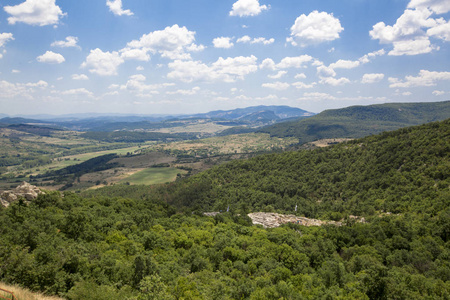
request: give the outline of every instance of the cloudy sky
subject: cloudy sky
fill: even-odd
[[[89,112],[106,113],[170,114],[202,112],[258,105],[288,105],[316,112],[331,108],[392,102],[439,101],[450,99],[450,0],[273,0],[59,0],[5,0],[0,2],[0,114],[60,114]]]

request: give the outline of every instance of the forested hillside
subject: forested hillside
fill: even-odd
[[[245,161],[234,161],[182,181],[158,187],[116,185],[83,195],[48,193],[27,206],[21,200],[0,212],[0,281],[19,283],[30,288],[60,295],[72,299],[360,299],[448,299],[450,295],[450,120],[385,133],[319,150],[264,155]],[[295,205],[299,206],[296,214],[325,219],[344,219],[344,226],[303,227],[293,223],[272,230],[252,225],[245,212],[263,210],[275,210],[293,213]],[[231,211],[212,218],[201,215],[204,210],[226,210],[229,205]],[[365,216],[368,223],[353,223],[348,214]]]
[[[358,138],[386,131],[394,130],[399,128],[427,123],[446,119],[450,117],[450,101],[427,103],[395,103],[365,106],[354,106],[341,109],[327,110],[310,118],[276,124],[261,129],[260,132],[268,133],[273,136],[282,137],[290,136],[299,138],[301,144],[320,139],[335,138]]]

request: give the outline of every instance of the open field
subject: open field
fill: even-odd
[[[46,296],[40,293],[31,292],[31,291],[20,287],[17,285],[11,285],[0,282],[0,288],[8,291],[13,292],[13,293],[17,300],[62,300],[64,299],[56,296]],[[11,294],[0,291],[0,299],[2,295],[10,298]]]
[[[200,135],[205,134],[212,134],[220,132],[227,129],[231,128],[233,126],[227,126],[218,124],[209,120],[196,120],[194,121],[188,120],[184,121],[179,121],[180,126],[163,128],[156,130],[151,130],[155,132],[168,133],[174,134],[175,133],[199,133]]]
[[[143,170],[136,173],[123,179],[118,183],[124,183],[128,182],[136,185],[141,184],[146,185],[159,184],[174,181],[178,174],[184,174],[188,172],[175,168],[149,168],[144,170]]]
[[[165,144],[159,144],[148,149],[164,151],[171,151],[172,153],[183,152],[189,155],[199,155],[208,153],[210,155],[257,152],[268,151],[275,149],[283,149],[290,145],[298,142],[298,139],[294,138],[282,138],[272,137],[268,134],[260,133],[249,133],[247,134],[232,135],[220,137],[215,137],[197,140],[182,141]]]

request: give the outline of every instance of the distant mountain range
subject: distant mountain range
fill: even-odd
[[[395,103],[365,106],[354,106],[341,109],[327,110],[309,118],[285,122],[262,128],[259,132],[269,133],[273,136],[282,137],[295,137],[299,138],[301,144],[319,139],[332,138],[357,138],[366,136],[384,131],[389,131],[404,127],[422,124],[435,121],[444,120],[450,117],[450,101],[443,102],[411,103]]]
[[[69,129],[82,130],[108,131],[121,130],[152,129],[166,127],[171,127],[170,122],[188,119],[209,119],[217,121],[235,121],[232,126],[238,126],[259,127],[275,123],[292,118],[302,118],[314,115],[315,114],[298,108],[284,106],[257,106],[224,111],[215,111],[201,114],[168,116],[170,115],[151,115],[147,116],[141,115],[124,115],[76,114],[60,116],[53,116],[43,115],[41,119],[14,117],[13,118],[7,117],[0,120],[0,124],[44,124],[50,126],[64,127]]]
[[[220,110],[202,114],[196,114],[188,116],[183,117],[195,118],[216,119],[234,120],[253,119],[258,115],[262,118],[274,120],[279,120],[291,118],[302,117],[309,117],[315,114],[298,108],[295,108],[287,106],[252,106],[254,107],[240,108],[226,111]],[[268,112],[271,116],[269,118]]]

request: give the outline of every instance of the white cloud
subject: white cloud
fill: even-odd
[[[450,11],[450,2],[446,0],[410,0],[412,1],[408,4],[408,8],[428,8],[430,9],[437,14],[442,14],[446,13]]]
[[[259,38],[254,38],[251,42],[251,44],[261,44],[268,45],[274,43],[275,39],[273,38],[271,38],[267,40],[266,38],[262,37],[257,37]]]
[[[107,0],[106,3],[106,4],[109,8],[111,12],[115,15],[121,16],[124,15],[128,16],[132,16],[133,14],[129,9],[125,10],[123,10],[122,5],[122,0]]]
[[[136,67],[136,70],[139,71],[143,71],[144,69],[144,67],[143,66],[140,66]]]
[[[295,86],[298,89],[307,89],[312,88],[317,84],[314,82],[310,84],[306,84],[302,82],[296,82],[291,85]]]
[[[38,90],[42,90],[48,87],[48,83],[42,80],[35,83],[12,83],[2,80],[4,81],[0,81],[0,98],[12,98],[19,97],[27,99],[33,99],[32,94]]]
[[[244,36],[238,39],[237,40],[238,43],[242,43],[259,44],[268,45],[274,43],[275,39],[273,38],[267,39],[263,37],[253,38],[253,39],[247,35]]]
[[[258,68],[257,63],[257,59],[254,55],[247,57],[240,56],[233,58],[228,58],[224,59],[221,57],[215,62],[209,66],[199,61],[185,61],[179,60],[169,63],[169,68],[173,70],[167,75],[167,78],[180,80],[184,82],[201,81],[216,81],[233,82],[237,80],[242,80],[248,74],[256,72]]]
[[[149,49],[143,48],[125,48],[120,50],[121,58],[130,60],[130,59],[142,61],[148,61],[150,60]]]
[[[185,27],[180,27],[176,24],[163,30],[154,31],[148,34],[144,34],[139,40],[134,40],[128,43],[127,47],[132,49],[135,48],[140,48],[153,53],[159,53],[164,57],[172,59],[190,59],[190,55],[184,52],[187,51],[191,51],[195,52],[202,51],[205,47],[201,45],[198,46],[194,44],[195,38],[195,31],[190,31]]]
[[[287,74],[287,71],[279,71],[277,74],[273,75],[268,75],[268,78],[274,79],[278,79],[282,77]]]
[[[14,38],[12,33],[1,33],[0,36],[0,47],[2,47],[9,41],[14,40]]]
[[[303,94],[303,98],[298,99],[300,100],[334,100],[337,98],[327,93],[316,92],[312,92],[310,93],[305,93]]]
[[[214,47],[217,48],[223,48],[227,49],[233,47],[234,45],[231,41],[232,38],[228,37],[218,37],[213,40]]]
[[[248,16],[254,16],[259,15],[262,11],[267,10],[271,7],[270,6],[262,5],[260,5],[259,0],[239,0],[233,4],[232,9],[229,14],[231,16],[237,16],[241,17]]]
[[[36,25],[43,26],[47,25],[58,24],[59,18],[66,15],[60,8],[60,7],[55,4],[55,0],[27,0],[20,4],[13,6],[5,6],[4,9],[12,17],[8,17],[8,23],[13,25],[18,22],[22,22],[31,25]]]
[[[321,78],[320,83],[322,84],[326,84],[334,86],[338,86],[343,85],[351,82],[350,81],[348,78],[343,77],[341,78],[328,77],[326,78]]]
[[[450,42],[450,22],[441,21],[438,25],[434,27],[427,30],[427,35],[430,36],[439,38],[448,42]]]
[[[86,67],[90,68],[89,72],[97,74],[102,76],[106,76],[117,75],[117,69],[125,60],[120,56],[118,52],[104,52],[98,48],[94,50],[91,50],[89,55],[87,57],[85,62],[80,66],[84,68]]]
[[[253,40],[252,39],[250,36],[246,35],[242,37],[238,39],[237,38],[237,43],[249,43]]]
[[[369,63],[371,59],[375,58],[377,56],[381,56],[385,55],[386,51],[384,49],[380,49],[380,50],[373,52],[369,53],[365,55],[360,58],[359,57],[359,61],[363,64]]]
[[[271,59],[269,58],[265,58],[259,66],[260,69],[266,69],[275,70],[276,66],[275,62]]]
[[[412,0],[405,11],[397,20],[395,24],[391,26],[381,22],[375,24],[370,32],[372,39],[377,39],[383,44],[393,44],[393,50],[389,52],[389,55],[415,55],[429,53],[435,50],[439,50],[439,48],[431,43],[430,37],[442,39],[446,41],[450,41],[450,26],[448,22],[442,18],[436,19],[430,17],[434,14],[441,14],[450,11],[450,5],[448,0]]]
[[[303,73],[298,73],[300,74],[296,74],[294,78],[297,79],[305,79],[308,77]]]
[[[388,54],[394,56],[409,55],[415,55],[429,53],[435,49],[440,49],[437,47],[433,46],[428,38],[417,38],[419,39],[400,41],[396,41],[393,43],[394,49]]]
[[[189,90],[181,90],[181,89],[176,91],[166,92],[166,94],[172,95],[176,94],[185,95],[193,95],[197,94],[200,90],[200,87],[197,86]]]
[[[295,24],[291,28],[291,38],[287,41],[292,43],[295,47],[299,42],[301,46],[329,41],[332,41],[339,38],[339,33],[345,29],[340,25],[340,21],[331,14],[324,12],[313,11],[307,17],[304,13],[296,19]]]
[[[66,37],[65,42],[64,40],[60,41],[56,41],[51,44],[52,47],[60,47],[64,48],[68,47],[72,47],[81,48],[77,45],[78,41],[78,37],[77,37],[70,36]]]
[[[50,51],[47,51],[46,53],[42,55],[37,57],[37,61],[42,62],[40,63],[59,64],[64,63],[65,59],[61,54]]]
[[[203,51],[206,47],[203,45],[197,45],[193,43],[192,44],[186,47],[186,50],[190,52],[199,52]]]
[[[438,96],[445,94],[445,92],[443,91],[438,90],[434,90],[432,93],[433,95]]]
[[[129,77],[129,79],[126,84],[121,86],[120,89],[129,91],[135,94],[139,97],[150,97],[159,94],[159,90],[174,85],[173,83],[155,84],[150,84],[152,85],[145,84],[146,78],[143,74],[137,74]],[[116,87],[115,85],[109,87],[114,90]]]
[[[408,96],[412,95],[412,93],[408,91],[409,92],[404,92],[400,95],[404,96]]]
[[[87,75],[83,74],[73,74],[72,77],[73,80],[87,80],[89,79]]]
[[[327,67],[323,65],[321,65],[317,67],[317,73],[319,77],[332,77],[336,76],[336,73],[333,68]]]
[[[93,98],[94,94],[85,88],[79,88],[77,89],[72,89],[59,92],[61,95],[65,95],[82,96],[86,96],[90,98]]]
[[[13,69],[11,72],[11,73],[16,74],[21,73],[21,71],[19,70]]]
[[[305,63],[309,62],[313,59],[311,56],[307,55],[300,55],[302,56],[294,57],[286,57],[282,59],[280,63],[276,65],[276,67],[281,69],[290,68],[302,68]]]
[[[338,60],[337,62],[330,64],[329,68],[335,69],[339,68],[346,69],[350,69],[358,67],[360,65],[360,61],[342,60]]]
[[[402,81],[397,78],[389,78],[391,88],[404,88],[422,86],[435,86],[437,81],[443,81],[445,80],[450,81],[450,72],[438,72],[425,70],[421,70],[417,77],[411,76],[406,76],[404,81]]]
[[[278,90],[285,90],[289,88],[290,86],[290,84],[283,82],[277,82],[273,83],[266,83],[262,84],[262,87]]]
[[[379,73],[371,73],[369,74],[364,74],[362,78],[361,83],[365,84],[369,84],[374,83],[381,81],[384,77],[386,75]]]

